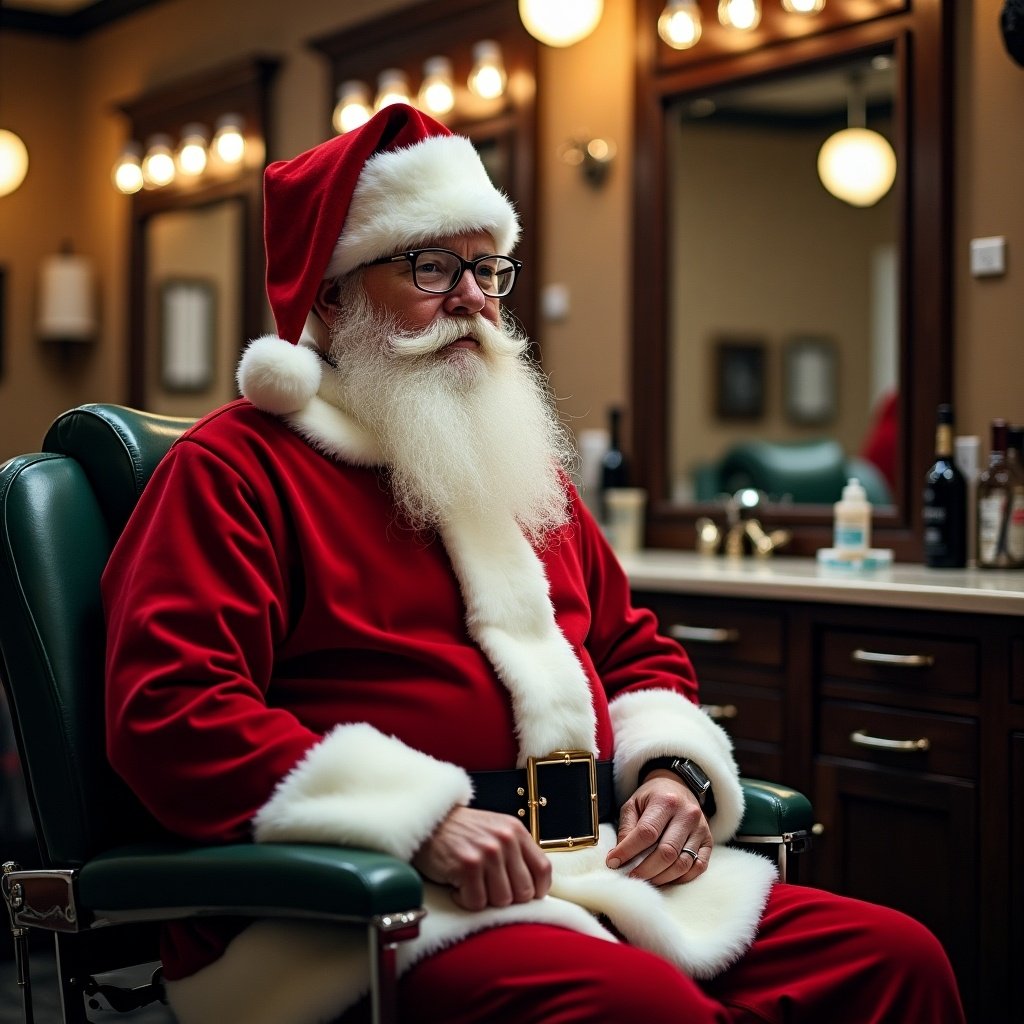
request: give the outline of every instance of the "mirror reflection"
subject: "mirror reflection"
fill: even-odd
[[[244,234],[242,199],[234,199],[183,210],[171,210],[151,216],[146,223],[145,236],[145,408],[162,414],[196,417],[238,396],[234,378],[242,334],[242,241]]]
[[[837,199],[819,177],[819,152],[826,140],[847,127],[867,128],[893,143],[896,120],[897,70],[892,52],[883,52],[774,77],[678,97],[666,109],[666,155],[668,163],[669,474],[676,502],[710,501],[749,485],[764,491],[771,501],[818,504],[835,501],[848,476],[859,476],[876,506],[892,504],[898,432],[899,298],[899,180],[880,197]]]

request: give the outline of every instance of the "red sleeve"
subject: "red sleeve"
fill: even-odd
[[[108,625],[106,710],[108,754],[113,765],[162,824],[173,831],[203,840],[248,837],[250,820],[278,782],[320,737],[303,727],[289,712],[268,707],[264,699],[271,677],[275,644],[287,629],[289,592],[282,558],[287,542],[283,522],[258,499],[250,480],[200,445],[187,440],[178,443],[158,468],[113,553],[101,583]]]

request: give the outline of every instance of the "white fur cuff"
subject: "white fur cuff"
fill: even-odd
[[[408,861],[454,806],[470,804],[473,786],[465,770],[413,749],[394,737],[386,736],[366,723],[337,726],[279,783],[270,799],[254,816],[254,835],[258,842],[291,841],[333,843],[384,851]]]
[[[615,737],[614,770],[617,794],[620,804],[628,799],[636,789],[639,770],[650,759],[663,756],[689,757],[699,764],[711,780],[718,809],[709,823],[716,842],[725,842],[734,835],[742,818],[744,803],[738,769],[732,754],[732,744],[727,734],[697,706],[678,693],[666,690],[644,690],[621,695],[609,705]]]

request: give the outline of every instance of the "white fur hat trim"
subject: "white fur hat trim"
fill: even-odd
[[[304,408],[317,393],[321,378],[321,361],[315,351],[304,345],[295,345],[275,335],[264,335],[252,341],[246,349],[238,365],[236,377],[240,393],[262,411],[278,415],[285,415],[297,412]]]

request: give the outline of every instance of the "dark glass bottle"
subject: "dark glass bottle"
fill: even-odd
[[[609,435],[609,445],[602,459],[600,488],[602,519],[607,520],[607,512],[604,500],[604,496],[609,489],[629,486],[629,465],[621,446],[621,430],[622,410],[613,406],[608,413]]]
[[[991,448],[988,467],[979,475],[977,494],[977,563],[980,568],[1024,568],[1024,471],[1014,453],[1012,457],[1007,454],[1007,425],[1004,419],[994,419],[991,426]]]
[[[939,568],[964,568],[967,562],[967,481],[953,460],[953,414],[951,405],[943,404],[938,407],[935,449],[935,460],[926,474],[923,499],[924,543],[924,561],[927,566]]]

